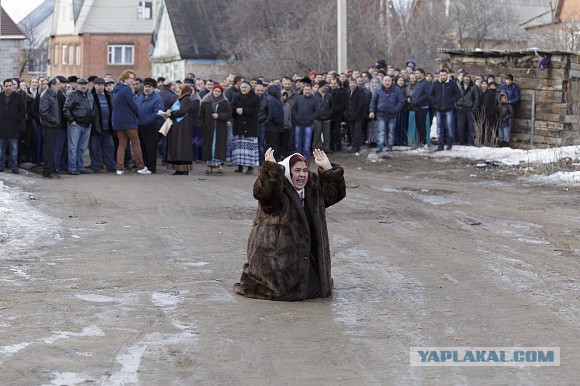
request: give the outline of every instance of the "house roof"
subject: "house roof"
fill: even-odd
[[[19,39],[24,39],[25,37],[22,32],[16,24],[5,11],[2,7],[1,12],[1,27],[0,36],[13,36]]]
[[[20,21],[18,25],[20,28],[25,29],[25,27],[32,28],[37,26],[48,17],[54,14],[55,0],[44,0],[41,4]]]
[[[228,27],[223,24],[223,16],[226,12],[230,0],[165,0],[165,4],[175,37],[180,54],[182,59],[219,59],[224,57],[221,49],[223,35],[222,30]]]
[[[518,8],[518,12],[520,12],[519,22],[521,27],[525,28],[529,28],[552,23],[557,17],[556,13],[559,7],[561,8],[562,0],[517,0],[516,3],[523,3]]]
[[[439,48],[436,52],[454,55],[458,55],[478,57],[483,57],[504,56],[508,55],[513,56],[520,56],[537,55],[541,56],[552,55],[572,55],[577,57],[578,53],[570,51],[554,50],[544,50],[529,48],[531,49],[501,49],[493,50],[471,49],[449,49]]]

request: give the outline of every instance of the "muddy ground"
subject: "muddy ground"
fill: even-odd
[[[317,384],[552,384],[573,385],[580,379],[580,239],[580,188],[540,186],[529,183],[510,172],[477,169],[472,161],[456,159],[445,161],[394,153],[389,159],[374,163],[344,154],[329,156],[346,167],[347,198],[327,211],[335,288],[331,298],[292,303],[246,299],[231,292],[246,258],[246,244],[256,207],[250,191],[256,176],[237,175],[230,166],[223,175],[205,176],[202,164],[190,176],[114,174],[66,176],[59,180],[45,180],[34,174],[0,175],[1,180],[37,211],[47,226],[31,245],[6,246],[0,260],[0,381],[3,385],[80,384],[126,385]],[[561,367],[410,367],[410,346],[561,347]]]

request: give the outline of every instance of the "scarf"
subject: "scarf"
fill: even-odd
[[[285,175],[286,179],[290,182],[290,184],[294,187],[292,180],[290,169],[290,160],[295,154],[302,155],[299,153],[294,153],[287,157],[283,160],[277,163],[284,167]],[[304,188],[300,189],[295,189],[301,201],[302,206],[304,207]]]

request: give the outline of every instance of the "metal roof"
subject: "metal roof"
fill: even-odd
[[[221,49],[223,36],[222,31],[229,27],[223,22],[230,0],[165,0],[165,4],[179,51],[180,55],[182,59],[219,59],[224,57]]]
[[[48,17],[54,14],[55,0],[45,0],[17,24],[21,29],[25,26],[29,28],[33,28],[37,26]]]
[[[570,51],[552,50],[544,50],[532,48],[521,50],[512,50],[508,49],[498,50],[466,49],[452,49],[438,48],[437,52],[450,54],[470,56],[478,56],[482,57],[495,56],[503,56],[507,55],[522,56],[526,56],[532,54],[537,54],[541,56],[550,55],[578,55],[578,53]]]

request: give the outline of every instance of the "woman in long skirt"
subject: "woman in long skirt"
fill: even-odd
[[[171,109],[167,110],[167,116],[172,118],[174,122],[167,136],[167,169],[175,171],[174,175],[188,175],[192,169],[193,155],[192,140],[193,142],[193,125],[197,120],[199,109],[199,101],[195,101],[191,99],[191,87],[186,84],[181,86],[181,94],[178,100],[174,104]]]
[[[234,171],[240,173],[243,171],[243,166],[247,167],[246,174],[254,174],[254,167],[259,166],[258,129],[258,114],[260,110],[260,102],[259,98],[252,89],[250,83],[245,81],[240,85],[240,93],[235,96],[232,101],[233,133],[234,137],[233,141],[232,158],[233,164],[239,167]]]
[[[226,159],[227,141],[227,134],[228,132],[227,121],[231,119],[231,105],[227,99],[223,94],[223,87],[219,84],[215,84],[213,88],[202,100],[198,122],[200,127],[203,141],[203,149],[202,156],[207,165],[206,174],[212,174],[213,168],[217,167],[217,173],[223,173],[223,165]]]

